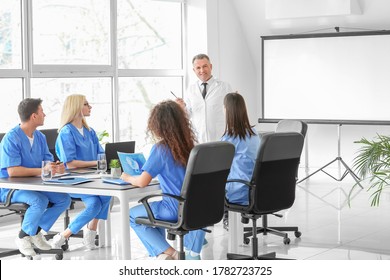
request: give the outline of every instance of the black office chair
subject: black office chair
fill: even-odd
[[[262,135],[260,147],[257,157],[252,177],[250,182],[245,181],[238,178],[231,179],[227,182],[238,182],[243,183],[249,186],[249,205],[246,206],[225,202],[227,210],[241,213],[243,223],[247,223],[252,220],[252,225],[250,234],[252,237],[252,255],[248,256],[228,253],[228,259],[271,259],[276,257],[275,253],[258,256],[258,243],[257,234],[262,232],[265,236],[268,233],[275,234],[284,237],[284,243],[288,244],[290,241],[287,233],[281,232],[281,230],[290,231],[295,231],[296,238],[301,235],[297,227],[268,227],[267,220],[267,215],[271,214],[280,217],[283,215],[275,213],[289,208],[293,205],[295,198],[296,176],[304,141],[303,137],[300,133],[292,132],[284,132],[278,133],[273,132]],[[257,227],[257,220],[262,217],[262,227]]]
[[[15,214],[19,215],[21,219],[21,223],[23,222],[24,216],[29,206],[30,205],[28,205],[24,203],[11,203],[11,199],[13,194],[15,191],[14,189],[8,193],[7,198],[5,202],[0,202],[0,209],[6,209],[12,212],[12,213],[4,215],[1,216],[3,216]],[[55,259],[59,260],[63,259],[63,250],[61,249],[57,249],[43,250],[36,248],[34,248],[36,254],[55,254]],[[6,257],[19,254],[21,252],[17,249],[13,249],[5,251],[4,251],[0,253],[0,258]],[[33,259],[34,258],[30,256],[26,256],[29,260]],[[22,256],[24,256],[23,253]]]
[[[285,119],[279,121],[275,129],[275,132],[297,132],[303,135],[304,139],[305,138],[308,128],[308,124],[300,120],[295,120]],[[250,227],[244,227],[244,244],[249,244],[250,240],[249,237],[252,236],[252,228]],[[278,227],[277,229],[280,231],[294,231],[296,237],[300,237],[301,233],[298,231],[298,227]],[[267,225],[268,224],[267,217],[265,214],[263,217],[263,224]],[[285,244],[289,244],[290,243],[290,239],[288,237],[283,240]],[[298,169],[297,171],[297,181],[298,179]]]
[[[280,120],[277,124],[276,129],[275,127],[275,132],[297,132],[303,135],[304,139],[305,138],[308,128],[308,124],[300,120],[296,120],[284,119],[285,120]]]
[[[195,146],[191,151],[180,196],[165,194],[148,195],[140,200],[145,207],[149,217],[140,217],[136,219],[136,223],[168,229],[168,239],[173,240],[177,234],[179,237],[179,259],[184,261],[185,257],[183,242],[184,235],[193,230],[203,229],[217,223],[222,219],[224,211],[224,204],[225,188],[226,182],[234,155],[235,148],[232,144],[225,142],[210,142]],[[147,200],[158,196],[167,196],[176,199],[179,203],[178,214],[178,218],[176,222],[160,220],[155,219]]]

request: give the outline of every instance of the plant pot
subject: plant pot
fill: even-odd
[[[120,178],[120,177],[122,173],[120,166],[119,168],[111,168],[111,176],[114,178]]]

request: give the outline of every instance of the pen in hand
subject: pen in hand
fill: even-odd
[[[171,91],[170,91],[173,96],[177,99],[179,98]]]

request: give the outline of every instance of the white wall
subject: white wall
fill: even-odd
[[[191,58],[196,54],[201,53],[206,53],[209,55],[213,65],[213,75],[218,78],[231,84],[233,90],[239,91],[245,98],[247,103],[248,111],[251,123],[256,124],[258,116],[256,100],[257,92],[257,85],[253,82],[257,80],[256,65],[251,55],[241,23],[234,6],[231,1],[221,0],[187,0],[188,12],[188,57]],[[192,71],[190,60],[188,63],[188,72],[191,83],[196,79],[195,75]]]
[[[229,81],[233,87],[243,93],[247,101],[250,113],[251,121],[255,122],[261,114],[261,40],[260,36],[267,35],[302,33],[317,30],[324,32],[335,32],[334,27],[339,26],[341,31],[379,30],[390,29],[390,0],[357,0],[362,12],[361,14],[299,18],[266,20],[265,13],[265,0],[209,0],[207,4],[209,17],[219,18],[208,24],[207,30],[218,31],[218,35],[208,38],[207,46],[210,53],[217,56],[218,64],[218,75],[221,79]],[[320,167],[337,156],[337,126],[331,125],[309,125],[308,143],[309,151],[308,164],[312,167]],[[358,147],[354,142],[362,137],[372,138],[377,133],[390,134],[390,127],[370,126],[343,126],[341,130],[342,135],[341,142],[341,156],[350,166]],[[274,125],[263,125],[258,126],[259,131],[273,129]],[[349,106],[354,106],[352,101]],[[284,0],[289,2],[295,0]]]

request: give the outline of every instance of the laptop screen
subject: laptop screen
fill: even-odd
[[[107,143],[105,147],[106,161],[107,159],[108,168],[109,170],[109,165],[111,160],[114,159],[118,159],[118,155],[117,152],[134,153],[135,149],[135,141],[128,141],[124,142],[108,143]]]

